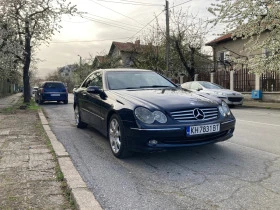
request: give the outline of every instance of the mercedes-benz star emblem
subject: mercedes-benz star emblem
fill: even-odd
[[[203,120],[204,119],[204,115],[203,111],[197,108],[195,109],[194,109],[193,113],[194,117],[198,120]]]

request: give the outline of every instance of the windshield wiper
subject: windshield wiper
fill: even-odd
[[[169,86],[157,85],[154,85],[150,86],[140,86],[140,88],[162,88],[160,87],[167,88],[176,88],[174,87]]]

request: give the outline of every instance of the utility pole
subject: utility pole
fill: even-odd
[[[166,9],[165,7],[166,13],[166,66],[167,72],[169,75],[170,71],[169,63],[170,51],[170,40],[169,25],[169,2],[166,0]]]
[[[80,82],[82,82],[82,57],[79,55],[78,55],[80,59],[79,59],[80,73],[79,71]]]

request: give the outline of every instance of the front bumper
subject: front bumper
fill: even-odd
[[[242,105],[243,103],[244,98],[239,96],[240,97],[219,97],[220,99],[224,101],[229,105]]]
[[[228,119],[228,121],[220,122],[220,132],[208,134],[203,134],[191,136],[186,136],[186,127],[190,125],[171,126],[167,126],[154,128],[147,128],[143,129],[132,127],[127,121],[124,125],[128,149],[134,151],[147,152],[164,150],[183,147],[195,146],[213,143],[227,140],[233,136],[235,125],[235,119]],[[150,144],[149,141],[152,140],[156,140],[158,144]]]

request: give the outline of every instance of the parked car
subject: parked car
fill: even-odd
[[[225,102],[217,98],[206,95],[202,96],[193,92],[183,90],[164,77],[150,70],[130,69],[102,69],[97,70],[90,74],[75,92],[74,109],[76,124],[77,128],[84,128],[88,125],[92,126],[109,138],[110,147],[114,155],[119,158],[127,157],[133,151],[139,152],[160,151],[173,148],[201,145],[211,143],[227,140],[233,136],[236,121],[230,110]]]
[[[36,91],[40,88],[36,86],[34,88],[33,86],[32,93],[33,94],[35,95]]]
[[[226,102],[229,105],[241,105],[243,104],[243,100],[244,98],[242,94],[236,91],[231,91],[233,90],[226,89],[221,86],[214,83],[209,82],[205,81],[191,81],[193,82],[188,82],[181,84],[181,86],[184,90],[185,89],[193,91],[199,91],[199,92],[208,94],[219,98]]]
[[[59,102],[63,101],[65,105],[66,104],[68,103],[68,93],[67,89],[63,83],[59,81],[46,81],[42,83],[39,88],[36,92],[35,97],[35,101],[40,104],[44,103],[46,101],[55,101]]]

